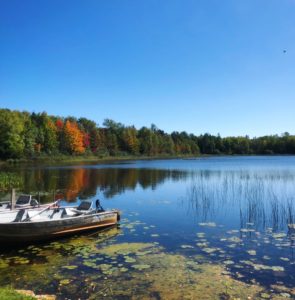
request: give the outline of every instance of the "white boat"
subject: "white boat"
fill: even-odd
[[[7,243],[15,243],[45,240],[67,235],[83,231],[96,229],[114,225],[120,220],[120,212],[117,210],[110,210],[106,211],[100,206],[99,199],[94,202],[82,201],[79,206],[75,208],[71,207],[55,207],[49,206],[46,208],[41,210],[35,209],[21,209],[17,211],[12,211],[9,213],[3,214],[0,219],[0,241]]]

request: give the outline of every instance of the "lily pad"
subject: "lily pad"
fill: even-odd
[[[159,237],[159,234],[151,234],[151,237]]]
[[[186,249],[190,249],[194,247],[190,245],[189,245],[181,245],[181,248]]]
[[[142,264],[138,264],[136,265],[132,265],[133,268],[139,270],[149,269],[150,267],[150,265]]]
[[[290,259],[285,257],[280,257],[281,260],[286,261],[290,261]]]
[[[207,253],[210,254],[215,252],[218,251],[218,248],[203,248],[202,250]]]
[[[265,293],[261,293],[260,296],[261,298],[266,299],[270,299],[271,297],[269,294]]]
[[[204,242],[202,243],[197,243],[196,245],[201,248],[206,247],[210,244],[208,242]]]
[[[128,271],[128,268],[122,267],[119,269],[121,273],[122,271],[123,273]]]
[[[133,258],[131,257],[126,256],[128,257],[124,257],[125,262],[129,263],[133,263],[137,261]]]
[[[67,285],[71,282],[70,281],[69,279],[64,279],[60,281],[59,284],[62,285]]]
[[[239,230],[242,232],[246,232],[244,233],[249,232],[256,232],[254,231],[256,230],[247,228],[243,228]]]
[[[247,253],[252,256],[255,256],[256,255],[256,251],[254,250],[248,250]]]
[[[222,262],[226,265],[230,265],[234,264],[234,261],[230,260],[227,260]]]
[[[272,235],[274,239],[281,239],[287,236],[286,235],[285,233],[275,233]]]
[[[77,268],[77,266],[75,265],[69,265],[67,266],[63,266],[64,269],[72,270]]]
[[[236,243],[240,243],[243,241],[241,239],[235,236],[234,236],[230,238],[228,238],[229,243],[230,242]]]
[[[206,223],[199,223],[199,226],[216,227],[216,223],[214,222],[208,222]]]
[[[205,233],[201,232],[200,232],[196,234],[197,236],[197,237],[201,238],[205,237]]]

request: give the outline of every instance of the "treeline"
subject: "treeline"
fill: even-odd
[[[83,118],[50,116],[45,113],[32,113],[0,109],[0,159],[17,158],[33,158],[42,155],[54,156],[59,154],[72,155],[95,155],[99,157],[132,155],[143,156],[185,155],[214,154],[295,154],[295,136],[285,133],[281,136],[275,135],[256,138],[242,137],[223,137],[206,134],[198,136],[184,132],[173,132],[169,134],[153,125],[137,129],[133,126],[127,126],[109,119],[104,120],[103,126],[98,126],[94,121]]]

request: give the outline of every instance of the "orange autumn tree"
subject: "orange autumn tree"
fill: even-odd
[[[78,126],[76,122],[72,122],[68,120],[65,124],[63,129],[64,131],[64,136],[67,150],[72,154],[81,154],[85,152],[84,137],[84,132],[81,131]]]

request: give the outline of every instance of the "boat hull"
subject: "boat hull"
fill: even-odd
[[[114,211],[85,215],[84,215],[67,218],[56,220],[30,222],[4,223],[0,224],[0,241],[2,245],[13,243],[20,243],[38,241],[53,239],[85,231],[108,227],[118,223],[120,216],[119,211]]]

